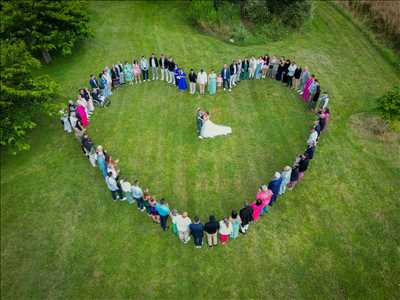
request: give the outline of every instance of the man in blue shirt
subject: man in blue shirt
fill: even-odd
[[[167,230],[167,222],[170,212],[170,210],[167,203],[166,203],[164,199],[161,199],[160,202],[157,203],[155,207],[160,217],[160,224],[164,232],[165,231]]]

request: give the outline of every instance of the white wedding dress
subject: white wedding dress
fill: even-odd
[[[212,138],[216,136],[232,134],[232,130],[231,127],[220,125],[215,124],[211,121],[208,119],[204,121],[204,122],[201,129],[200,136],[203,138]]]

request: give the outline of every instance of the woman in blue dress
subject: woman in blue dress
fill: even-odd
[[[131,63],[130,65],[126,60],[123,71],[125,76],[125,80],[130,84],[132,85],[133,83],[133,71]]]
[[[187,87],[186,78],[186,74],[185,74],[183,69],[180,69],[178,73],[177,79],[178,89],[181,91],[186,91]]]
[[[178,88],[178,79],[180,71],[180,68],[179,70],[178,65],[176,65],[174,70],[175,84]]]
[[[217,80],[217,76],[213,69],[210,71],[208,78],[208,90],[210,95],[215,95],[216,91]]]

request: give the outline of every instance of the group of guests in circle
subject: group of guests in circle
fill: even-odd
[[[230,90],[242,80],[250,79],[274,79],[297,91],[302,100],[308,103],[309,108],[315,111],[316,118],[310,130],[305,151],[297,155],[291,166],[287,165],[281,170],[276,172],[269,182],[261,185],[258,190],[253,201],[247,202],[238,211],[234,210],[228,215],[218,220],[214,215],[210,215],[206,222],[202,222],[198,216],[190,218],[187,212],[180,213],[177,209],[171,209],[167,201],[163,198],[157,200],[155,196],[150,193],[148,188],[142,188],[138,180],[129,181],[128,178],[122,177],[118,165],[118,160],[113,158],[100,144],[96,146],[86,132],[90,117],[94,112],[95,104],[103,107],[109,103],[109,98],[112,94],[112,90],[124,84],[131,84],[149,80],[149,69],[153,80],[164,80],[171,84],[177,85],[178,89],[185,90],[186,76],[183,69],[179,69],[174,60],[163,55],[158,60],[153,53],[148,60],[144,56],[138,61],[134,60],[132,64],[114,64],[110,70],[107,66],[99,76],[99,81],[95,75],[91,75],[89,82],[90,89],[80,88],[76,102],[68,101],[67,111],[62,111],[61,119],[65,132],[74,132],[81,146],[82,151],[88,158],[93,167],[99,168],[114,201],[126,201],[130,204],[136,203],[137,209],[142,212],[146,212],[153,222],[159,224],[164,232],[169,230],[168,220],[171,219],[173,233],[177,235],[183,243],[188,243],[192,237],[196,247],[201,248],[205,237],[209,247],[214,247],[219,243],[223,245],[243,234],[247,234],[250,224],[256,223],[263,215],[267,214],[269,210],[286,191],[294,189],[304,176],[314,155],[321,133],[326,130],[330,116],[329,106],[329,97],[327,92],[321,93],[319,82],[315,75],[309,73],[307,66],[303,68],[289,59],[264,56],[253,58],[233,61],[231,65],[225,64],[217,76],[213,70],[207,75],[203,69],[197,74],[191,69],[189,74],[190,93],[195,95],[197,83],[201,94],[205,94],[206,84],[210,94],[215,94],[217,86],[221,86],[226,90]]]

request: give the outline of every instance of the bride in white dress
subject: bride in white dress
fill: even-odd
[[[232,131],[231,127],[220,125],[214,124],[209,118],[209,114],[210,113],[206,112],[203,115],[203,124],[201,129],[200,136],[202,138],[212,138],[216,136],[223,135],[227,135],[232,133]]]

